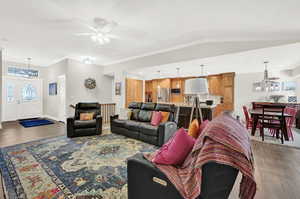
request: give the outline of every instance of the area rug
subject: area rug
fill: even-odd
[[[83,137],[70,139],[65,137],[59,137],[41,140],[0,149],[0,167],[4,183],[4,187],[7,192],[7,199],[13,199],[17,198],[28,199],[86,199],[90,198],[117,199],[127,198],[127,172],[126,159],[138,153],[145,152],[152,152],[156,150],[155,146],[119,135],[111,134],[89,137]]]
[[[39,126],[46,125],[54,124],[54,122],[44,119],[31,119],[29,120],[22,120],[18,122],[22,125],[22,126],[26,128]]]

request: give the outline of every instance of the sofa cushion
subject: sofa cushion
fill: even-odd
[[[140,123],[140,133],[143,134],[147,135],[156,136],[158,135],[158,126],[153,126],[149,123]]]
[[[140,110],[138,109],[134,109],[132,110],[131,119],[134,120],[138,121],[139,117],[139,114]]]
[[[153,111],[155,108],[156,104],[154,103],[143,103],[141,107],[141,110],[148,110]]]
[[[141,102],[131,102],[128,106],[129,109],[140,109],[142,104]]]
[[[158,137],[156,136],[152,136],[143,134],[139,134],[139,139],[145,142],[155,145],[157,145],[158,141]]]
[[[85,120],[87,121],[81,120],[75,120],[74,123],[74,127],[75,129],[84,128],[95,128],[96,126],[96,121],[95,119],[93,120]]]
[[[125,124],[126,120],[116,119],[115,118],[112,122],[113,126],[120,127],[121,127],[125,128]]]
[[[150,122],[152,117],[152,111],[142,110],[139,111],[138,119],[139,121],[144,122]]]
[[[126,122],[125,120],[125,127],[127,130],[139,132],[139,130],[141,122],[131,120],[127,120]]]
[[[162,111],[169,112],[173,112],[175,107],[173,104],[157,104],[155,108],[156,111]]]

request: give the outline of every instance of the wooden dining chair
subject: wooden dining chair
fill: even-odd
[[[246,129],[250,129],[252,128],[253,120],[250,116],[249,111],[248,113],[248,109],[244,104],[243,109],[244,114],[246,123]],[[259,122],[257,125],[258,130],[259,129],[261,128],[261,124]]]
[[[290,117],[286,117],[286,122],[288,137],[291,138],[292,141],[294,141],[294,138],[292,128],[294,124],[297,111],[297,109],[296,108],[286,107],[284,113],[290,115]],[[270,132],[273,137],[276,135],[276,129],[269,129]]]
[[[262,105],[262,113],[259,117],[259,121],[260,121],[262,127],[262,131],[261,135],[262,137],[262,141],[264,141],[264,129],[273,129],[276,133],[276,138],[279,138],[279,133],[281,133],[281,141],[283,145],[284,139],[284,133],[286,129],[284,128],[285,124],[285,119],[284,115],[285,105],[273,104],[264,104],[266,105]]]

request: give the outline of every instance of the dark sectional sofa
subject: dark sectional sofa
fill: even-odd
[[[132,112],[130,120],[123,120],[119,119],[118,115],[111,116],[111,132],[114,133],[124,135],[128,137],[140,140],[154,145],[161,146],[172,136],[177,129],[176,123],[174,122],[175,118],[175,106],[168,104],[146,103],[132,102],[134,103],[129,104],[128,108],[132,110]],[[153,126],[150,124],[153,111],[157,111],[170,112],[169,117],[167,122],[162,123],[158,126]]]

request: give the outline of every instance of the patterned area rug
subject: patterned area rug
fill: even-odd
[[[157,149],[155,146],[122,136],[113,134],[106,135],[89,137],[83,137],[70,139],[63,136],[54,138],[41,140],[9,147],[2,148],[0,152],[0,167],[4,182],[8,198],[13,199],[17,198],[28,199],[89,199],[87,198],[120,199],[127,198],[127,172],[126,159],[140,152],[151,152]]]

